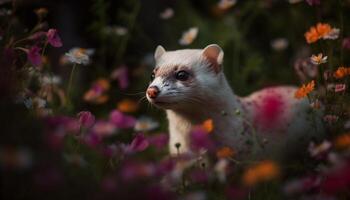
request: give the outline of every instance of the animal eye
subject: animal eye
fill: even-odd
[[[155,76],[155,73],[153,71],[151,75],[151,80],[154,80]]]
[[[188,72],[184,71],[180,71],[176,73],[175,78],[178,80],[182,81],[186,81],[189,77],[190,74]]]

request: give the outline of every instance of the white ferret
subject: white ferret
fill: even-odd
[[[190,132],[193,126],[201,123],[207,119],[212,119],[214,126],[214,136],[219,145],[232,147],[239,155],[244,156],[251,152],[252,146],[250,141],[256,141],[265,146],[259,153],[281,152],[285,149],[295,149],[302,140],[309,141],[311,137],[317,137],[318,132],[322,132],[320,121],[310,114],[311,109],[309,103],[305,100],[294,99],[294,94],[297,88],[287,86],[271,87],[255,92],[247,97],[239,97],[234,94],[227,81],[223,72],[223,62],[224,52],[218,45],[212,44],[203,49],[188,49],[173,51],[166,51],[162,46],[158,46],[154,55],[156,63],[152,76],[152,80],[146,92],[147,100],[155,106],[166,110],[169,123],[170,140],[169,145],[171,154],[177,153],[176,142],[181,144],[179,149],[181,153],[190,151]]]

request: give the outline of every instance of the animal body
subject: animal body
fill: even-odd
[[[224,52],[218,45],[213,44],[201,49],[188,49],[172,51],[166,51],[162,46],[158,46],[154,54],[156,65],[152,74],[152,80],[146,92],[147,99],[152,104],[165,110],[168,118],[170,139],[169,146],[171,155],[177,153],[176,143],[181,143],[180,152],[190,152],[190,133],[193,126],[201,123],[207,119],[212,119],[214,126],[213,133],[218,144],[224,146],[228,146],[236,150],[238,155],[248,155],[252,149],[251,141],[256,141],[264,147],[258,153],[279,152],[283,149],[297,148],[297,144],[301,143],[318,134],[317,126],[321,130],[319,121],[310,114],[311,109],[307,100],[299,100],[294,98],[294,94],[297,88],[288,86],[272,87],[263,89],[245,97],[236,96],[227,81],[223,72],[223,60]]]

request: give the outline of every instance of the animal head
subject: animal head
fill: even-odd
[[[224,54],[222,48],[215,44],[211,44],[203,49],[188,49],[172,51],[166,51],[161,45],[156,48],[154,56],[156,65],[151,76],[151,81],[146,92],[146,97],[150,103],[158,107],[166,109],[172,109],[190,107],[194,105],[203,102],[208,95],[220,89],[220,83],[223,75],[222,70],[223,56]]]

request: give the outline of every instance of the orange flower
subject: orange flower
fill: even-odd
[[[329,24],[325,23],[317,23],[317,25],[315,26],[310,27],[309,31],[307,31],[304,35],[308,44],[313,43],[322,38],[325,39],[336,39],[339,35],[339,29],[335,28],[332,28]]]
[[[264,181],[268,181],[278,177],[280,173],[280,171],[279,167],[275,162],[271,161],[262,161],[261,163],[257,164],[257,165],[247,169],[244,174],[243,177],[243,183],[248,186],[252,186],[260,182]]]
[[[346,133],[348,134],[344,134],[339,136],[334,140],[334,144],[336,148],[341,149],[345,149],[350,147],[350,133]]]
[[[206,120],[202,123],[202,127],[207,133],[211,133],[212,132],[214,128],[213,121],[212,119],[208,119]]]
[[[129,113],[134,112],[138,110],[138,106],[137,102],[134,101],[129,99],[125,99],[121,101],[120,101],[117,106],[117,109],[122,112]]]
[[[330,25],[325,23],[319,23],[316,25],[316,29],[319,36],[319,38],[321,38],[327,35],[331,32],[332,29]]]
[[[301,88],[300,88],[296,91],[294,96],[296,97],[294,98],[300,99],[306,97],[310,92],[314,90],[315,84],[314,80],[311,81],[311,82],[305,85],[304,83]]]
[[[334,73],[334,77],[338,79],[340,79],[348,75],[350,75],[350,68],[343,67],[339,67]]]
[[[308,44],[315,42],[319,39],[319,36],[317,31],[315,27],[311,27],[309,31],[304,34],[304,35],[306,39],[307,43],[310,43]]]
[[[104,90],[109,90],[110,86],[110,85],[109,81],[105,78],[101,78],[97,80],[96,79],[95,84],[99,86]]]
[[[233,157],[235,153],[230,147],[224,147],[220,148],[216,153],[216,156],[219,158],[226,158]]]

